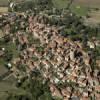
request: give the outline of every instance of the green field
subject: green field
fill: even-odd
[[[73,12],[79,15],[82,15],[83,16],[88,14],[89,13],[89,9],[90,10],[93,8],[100,8],[100,0],[73,0],[73,2],[70,7],[72,11]],[[54,6],[60,9],[65,8],[67,7],[70,0],[53,0]]]
[[[100,0],[73,0],[73,2],[70,8],[71,8],[72,12],[73,12],[79,15],[86,15],[91,8],[100,8]],[[67,7],[70,0],[52,0],[55,7],[60,8],[58,9],[65,8]],[[0,12],[7,12],[8,10],[7,6],[8,4],[8,0],[0,0],[0,4],[1,8],[0,6]],[[18,2],[24,1],[22,0],[12,0]],[[7,7],[4,7],[5,6]]]
[[[0,75],[2,75],[8,71],[7,68],[6,68],[3,66],[4,64],[3,60],[0,59]]]
[[[68,0],[53,0],[53,2],[54,6],[60,9],[62,8],[66,8],[68,4]]]
[[[73,12],[79,15],[86,15],[88,12],[88,8],[83,5],[79,5],[73,2],[70,7],[70,8],[72,11]],[[54,0],[53,2],[55,7],[60,8],[58,9],[67,8],[68,4],[69,4],[69,0]]]
[[[71,9],[72,12],[77,14],[78,15],[83,16],[88,14],[89,12],[89,8],[82,6],[77,5],[73,5],[72,4]]]

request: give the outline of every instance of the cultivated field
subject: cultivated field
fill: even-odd
[[[11,83],[10,81],[4,81],[0,82],[0,100],[7,100],[8,95],[11,93],[18,95],[22,95],[27,93],[22,89],[20,89],[16,88],[15,84],[12,84],[15,82]],[[7,91],[8,91],[8,92],[7,93]],[[15,99],[14,98],[14,100],[15,100]]]
[[[76,1],[72,2],[71,6],[70,7],[70,8],[72,11],[73,12],[79,15],[86,15],[88,11],[87,7],[82,6],[84,5],[77,4],[77,2]],[[54,6],[60,9],[68,7],[69,2],[70,4],[69,0],[53,0]]]
[[[100,9],[100,0],[74,0],[75,5],[76,4],[83,5],[89,7],[99,7]]]
[[[0,0],[0,13],[3,13],[8,12],[8,0]]]
[[[7,7],[8,5],[8,0],[0,0],[0,7]]]
[[[3,37],[4,34],[3,33],[1,29],[0,30],[0,38]]]
[[[4,13],[8,12],[8,7],[0,7],[0,13]]]
[[[90,18],[86,19],[86,23],[89,23],[90,25],[93,24],[99,24],[100,22],[100,11],[91,11],[93,12],[89,13]]]
[[[90,15],[91,18],[87,19],[86,18],[86,22],[88,22],[94,24],[100,23],[100,10],[96,11],[95,11],[97,8],[100,9],[100,0],[73,0],[73,1],[70,7],[71,11],[75,13],[80,16],[83,16]],[[62,8],[66,8],[67,7],[70,0],[53,0],[53,2],[55,6],[56,7],[60,9]]]
[[[84,6],[87,7],[85,6],[90,7],[100,7],[100,0],[73,0],[73,4],[76,5]],[[71,0],[53,0],[54,3],[60,5],[58,6],[63,7],[67,6],[67,3]]]

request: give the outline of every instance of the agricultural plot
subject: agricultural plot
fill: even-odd
[[[0,44],[0,48],[6,48],[4,49],[9,51],[13,54],[13,58],[16,58],[18,55],[18,51],[16,49],[16,45],[13,43],[10,42],[6,44],[5,42],[5,44],[3,43]]]
[[[3,13],[8,12],[8,0],[0,0],[0,13]]]
[[[1,31],[3,30],[0,30],[0,37],[1,39],[4,35],[5,34]]]
[[[100,22],[100,11],[93,11],[88,15],[91,17],[85,20],[87,24],[88,22],[90,25],[93,24],[99,24]]]
[[[8,5],[8,0],[0,0],[0,7],[7,7]]]
[[[95,8],[100,8],[100,0],[73,0],[75,5],[82,5],[86,7],[91,7],[89,8],[93,7],[91,8],[97,7]]]
[[[0,76],[7,72],[8,71],[7,68],[6,68],[3,66],[4,64],[3,60],[0,59]]]
[[[0,92],[0,100],[7,100],[8,94],[4,93],[5,92]]]
[[[27,92],[22,89],[18,89],[14,84],[10,84],[12,83],[10,82],[2,81],[4,82],[0,82],[0,100],[7,100],[8,95],[12,93],[17,95],[26,94],[26,93]],[[9,91],[9,92],[8,93],[8,91]]]
[[[84,16],[88,14],[89,12],[89,8],[82,6],[78,5],[74,5],[74,3],[71,7],[72,12],[78,14],[76,15]]]
[[[0,81],[0,92],[4,92],[8,90],[13,90],[17,88],[12,84],[10,83],[12,82],[6,82],[2,81],[1,83]]]
[[[0,13],[4,13],[8,12],[8,7],[0,7]]]
[[[69,2],[67,1],[69,0],[54,0],[52,1],[54,5],[54,6],[60,9],[62,8],[66,8],[67,7]]]
[[[77,4],[73,1],[70,7],[70,8],[72,11],[73,12],[79,15],[83,15],[82,16],[87,14],[88,12],[88,8],[83,5]],[[70,2],[70,0],[54,0],[53,2],[55,7],[60,8],[58,9],[67,8]]]
[[[80,16],[87,16],[88,15],[92,18],[86,19],[86,22],[92,24],[96,24],[100,23],[100,9],[99,11],[100,7],[100,0],[73,0],[72,4],[71,4],[70,8],[73,13],[75,13]],[[65,8],[67,8],[68,5],[70,0],[53,0],[54,6],[60,9]],[[95,10],[98,9],[98,11]]]
[[[88,15],[86,14],[90,13],[90,11],[97,9],[99,9],[100,7],[100,0],[73,0],[73,2],[72,7],[71,5],[72,11],[73,11],[80,15]]]

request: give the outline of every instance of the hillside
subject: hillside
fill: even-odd
[[[99,100],[100,96],[100,26],[99,22],[100,18],[100,10],[93,5],[92,8],[88,6],[89,0],[85,1],[79,0],[72,0],[75,2],[69,2],[69,0],[53,0],[53,4],[50,0],[13,0],[14,5],[9,7],[9,12],[6,10],[8,7],[0,7],[0,100]],[[7,4],[2,1],[1,3]]]

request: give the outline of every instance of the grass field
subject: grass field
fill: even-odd
[[[78,14],[76,15],[84,16],[88,14],[89,12],[89,8],[82,6],[77,5],[73,5],[72,4],[71,9],[72,12]]]
[[[71,8],[72,12],[76,13],[76,14],[84,16],[84,15],[88,14],[89,10],[92,8],[100,8],[100,0],[73,0],[73,2],[70,8]],[[68,5],[69,0],[53,0],[53,2],[55,6],[56,7],[60,9],[62,8],[66,8]]]
[[[68,0],[53,0],[53,2],[54,6],[60,9],[61,8],[66,8],[68,4]]]
[[[0,75],[2,75],[8,71],[7,68],[6,69],[3,65],[2,67],[3,64],[1,64],[5,62],[1,62],[2,60],[0,58]]]
[[[100,4],[100,0],[73,0],[73,2],[70,7],[71,11],[74,13],[75,13],[80,16],[87,16],[88,15],[92,18],[87,19],[86,17],[85,22],[89,25],[95,25],[99,23],[100,23],[100,10],[99,11],[95,11],[95,7],[96,8],[100,9]],[[60,9],[62,8],[66,8],[68,5],[69,0],[53,0],[54,6]]]
[[[7,72],[7,70],[4,66],[5,62],[0,56],[0,75],[1,75],[6,72]],[[0,38],[3,37],[3,33],[0,29]]]
[[[4,44],[0,45],[1,48],[5,48],[7,50],[12,53],[13,57],[14,58],[18,57],[18,51],[16,49],[16,45],[12,43],[7,43],[9,44]],[[6,63],[5,59],[1,58],[0,59],[0,66],[3,66],[3,68]]]
[[[3,33],[1,29],[0,31],[0,38],[2,38],[4,34]]]
[[[20,89],[16,88],[15,84],[13,84],[10,82],[6,81],[2,81],[1,83],[0,81],[0,100],[7,100],[8,94],[11,94],[12,93],[17,95],[26,94],[26,93],[27,92],[22,89]],[[8,92],[7,93],[7,91],[8,91]]]
[[[79,15],[86,15],[88,12],[88,8],[83,5],[78,4],[74,2],[73,2],[70,7],[72,11],[73,12]],[[55,7],[60,8],[58,9],[65,8],[68,6],[69,0],[54,0],[53,2]]]
[[[7,7],[8,5],[8,0],[0,0],[0,7]]]
[[[3,13],[8,12],[8,0],[0,0],[0,13]]]
[[[86,7],[99,7],[100,9],[100,0],[73,0],[73,4],[77,6],[78,5]],[[54,4],[60,7],[66,7],[68,2],[71,0],[53,0]]]
[[[100,9],[100,0],[74,0],[74,2],[77,6],[77,3],[79,5],[83,5],[89,7],[99,7]]]
[[[8,12],[8,7],[0,7],[0,13],[3,13]]]

